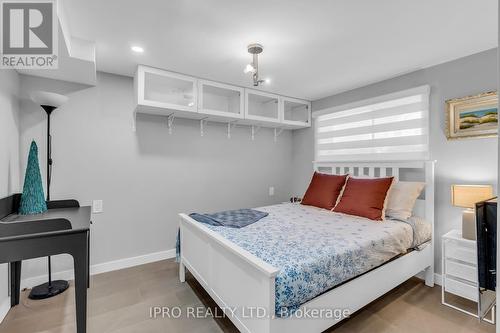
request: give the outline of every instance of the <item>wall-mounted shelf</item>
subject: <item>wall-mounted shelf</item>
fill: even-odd
[[[310,126],[311,112],[310,102],[246,88],[201,79],[146,66],[139,65],[134,77],[134,88],[136,107],[134,113],[134,131],[135,129],[135,113],[143,113],[168,116],[169,132],[172,132],[173,118],[203,119],[202,128],[207,121],[224,122],[231,124],[248,125],[258,127],[268,127],[282,129],[298,129]]]

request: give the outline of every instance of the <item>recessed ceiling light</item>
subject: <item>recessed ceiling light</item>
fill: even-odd
[[[270,84],[271,83],[271,79],[269,78],[267,78],[263,81],[267,84]]]
[[[133,46],[132,45],[131,50],[137,53],[143,53],[144,51],[144,49],[142,47],[138,46]]]

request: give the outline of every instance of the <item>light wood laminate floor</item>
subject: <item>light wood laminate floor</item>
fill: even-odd
[[[89,290],[88,323],[88,332],[102,333],[107,332],[194,332],[238,332],[227,318],[219,319],[208,318],[198,319],[187,318],[175,319],[162,318],[150,319],[150,310],[151,306],[179,306],[184,309],[189,306],[216,308],[215,304],[189,273],[187,277],[187,283],[181,284],[178,279],[178,265],[172,260],[168,260],[93,276]],[[328,332],[341,333],[352,332],[387,333],[402,332],[406,333],[463,332],[494,332],[494,326],[484,323],[479,323],[476,319],[444,306],[440,304],[440,287],[428,288],[419,279],[411,279],[361,310],[347,320],[331,328]],[[23,291],[20,305],[12,309],[0,326],[0,333],[11,333],[50,332],[54,333],[75,332],[74,288],[72,287],[63,294],[48,300],[32,301],[27,298],[28,291]]]

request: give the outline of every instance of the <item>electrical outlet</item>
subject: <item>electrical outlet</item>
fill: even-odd
[[[269,196],[274,196],[275,190],[273,186],[269,187]]]
[[[93,214],[94,213],[102,213],[103,211],[103,200],[93,200],[92,205]]]

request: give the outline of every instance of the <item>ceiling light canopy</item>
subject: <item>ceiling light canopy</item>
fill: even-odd
[[[252,54],[252,63],[246,65],[244,69],[244,73],[247,74],[252,74],[253,81],[253,85],[255,86],[259,86],[259,84],[266,83],[270,83],[269,79],[264,80],[259,78],[258,57],[259,54],[263,52],[263,46],[255,43],[256,44],[252,44],[248,45],[247,49],[250,54]]]
[[[144,51],[144,49],[142,47],[138,46],[133,46],[132,45],[131,50],[137,53],[143,53]]]

